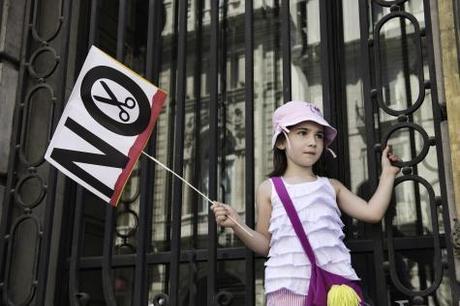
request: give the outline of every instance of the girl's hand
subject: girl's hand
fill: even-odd
[[[216,221],[216,223],[220,226],[225,227],[229,227],[233,228],[233,227],[237,226],[234,221],[231,220],[228,216],[232,217],[235,220],[241,224],[239,215],[238,214],[235,209],[230,206],[226,204],[215,201],[214,201],[212,206],[210,207],[213,211],[215,215]]]
[[[392,162],[401,161],[401,159],[396,155],[392,153],[392,149],[390,145],[386,145],[385,149],[382,152],[381,165],[382,163],[382,173],[390,173],[394,175],[396,175],[400,172],[400,168],[392,164]]]

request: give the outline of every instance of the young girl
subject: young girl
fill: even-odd
[[[390,163],[400,159],[390,152],[388,145],[383,151],[381,160],[382,172],[377,190],[368,202],[355,195],[337,180],[318,176],[313,172],[313,167],[323,153],[333,141],[337,133],[322,116],[318,108],[307,102],[293,101],[280,106],[273,114],[273,136],[272,140],[274,169],[269,177],[281,177],[295,208],[316,257],[316,264],[324,270],[355,280],[360,280],[351,265],[350,251],[344,245],[340,210],[352,217],[365,222],[375,223],[381,220],[390,202],[394,180],[400,169]],[[255,232],[245,225],[231,206],[216,202],[211,206],[218,224],[224,227],[230,227],[246,246],[255,252],[268,257],[265,267],[265,289],[267,300],[267,306],[304,306],[306,302],[310,278],[310,263],[293,228],[287,213],[275,189],[271,179],[267,179],[258,188],[256,198],[258,214]],[[231,217],[243,226],[238,226],[226,216]],[[252,237],[242,229],[243,228],[252,233]]]

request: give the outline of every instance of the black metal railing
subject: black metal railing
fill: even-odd
[[[0,284],[2,305],[44,305],[47,289],[55,285],[48,282],[51,248],[56,209],[57,171],[44,162],[44,155],[47,145],[61,112],[65,93],[66,70],[62,63],[67,58],[69,29],[68,24],[70,1],[56,1],[53,5],[37,1],[27,1],[24,10],[24,28],[19,66],[19,79],[13,127],[12,142],[7,181],[0,228]],[[48,11],[50,16],[42,16],[41,11]]]

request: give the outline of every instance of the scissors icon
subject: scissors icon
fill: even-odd
[[[124,122],[126,122],[130,120],[130,116],[126,109],[134,109],[136,105],[136,102],[134,98],[128,97],[125,99],[124,103],[119,101],[109,87],[106,82],[102,81],[100,81],[101,84],[109,96],[111,98],[100,97],[102,96],[94,96],[94,97],[97,101],[105,103],[116,106],[120,109],[119,118]]]

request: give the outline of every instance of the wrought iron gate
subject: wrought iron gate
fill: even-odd
[[[460,289],[456,280],[447,203],[440,123],[446,119],[438,102],[429,0],[385,0],[213,1],[120,0],[50,1],[29,0],[27,4],[11,159],[0,229],[0,286],[3,304],[11,305],[263,305],[263,259],[249,251],[229,232],[217,229],[213,218],[207,218],[207,204],[149,161],[141,159],[128,184],[119,206],[114,210],[60,175],[43,161],[43,154],[89,46],[95,44],[169,92],[168,106],[160,117],[152,140],[145,150],[161,159],[214,199],[233,202],[250,227],[254,227],[254,187],[268,171],[270,163],[270,115],[277,105],[292,98],[307,98],[322,106],[325,116],[338,127],[339,135],[334,147],[339,156],[338,160],[324,160],[329,175],[337,177],[363,197],[367,197],[377,186],[379,172],[378,157],[383,144],[389,142],[403,158],[403,173],[396,181],[394,200],[383,224],[367,225],[346,218],[347,244],[352,251],[354,264],[362,279],[366,297],[371,305],[450,305],[459,300]]]

